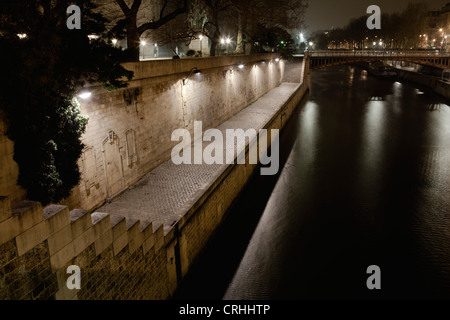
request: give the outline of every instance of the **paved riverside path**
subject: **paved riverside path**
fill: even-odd
[[[166,233],[172,224],[182,218],[179,214],[181,208],[187,204],[200,192],[206,191],[215,179],[219,175],[226,169],[228,165],[176,165],[170,160],[150,172],[137,183],[123,194],[96,210],[98,212],[109,213],[111,217],[118,216],[126,217],[129,225],[137,220],[141,220],[141,227],[145,227],[151,223],[155,231],[163,224]],[[255,102],[216,128],[224,134],[227,129],[241,129],[246,130],[252,128],[259,130],[271,119],[298,87],[300,83],[283,83],[278,87],[274,88]],[[234,150],[223,150],[225,155]]]

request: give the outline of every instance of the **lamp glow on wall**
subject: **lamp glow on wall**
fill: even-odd
[[[81,91],[78,96],[82,99],[84,100],[88,100],[92,95],[93,94],[89,91],[83,90],[85,91]]]

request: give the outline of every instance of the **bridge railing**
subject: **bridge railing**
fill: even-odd
[[[332,50],[319,50],[315,51],[309,51],[308,53],[309,57],[315,58],[332,57],[384,57],[382,58],[391,57],[413,57],[426,58],[428,57],[433,58],[450,57],[450,53],[446,52],[420,51],[410,51],[388,50],[350,50],[346,51]]]

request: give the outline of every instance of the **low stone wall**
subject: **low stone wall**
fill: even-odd
[[[218,176],[207,190],[182,209],[182,218],[165,234],[163,227],[153,232],[152,225],[141,225],[140,221],[128,220],[96,212],[91,214],[83,210],[69,210],[68,206],[52,205],[44,208],[37,202],[23,201],[12,204],[8,198],[0,196],[0,299],[166,299],[171,297],[180,281],[188,272],[223,219],[230,206],[255,171],[256,165],[231,165]],[[309,75],[264,127],[268,129],[281,129],[285,124],[309,87]],[[70,265],[77,265],[81,270],[82,290],[69,290],[65,284],[68,278],[67,269]]]

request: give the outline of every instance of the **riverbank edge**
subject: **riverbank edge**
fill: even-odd
[[[450,100],[450,83],[443,81],[438,78],[422,74],[417,72],[404,70],[400,69],[396,69],[397,74],[397,78],[400,80],[407,81],[416,84],[421,85],[431,90],[442,97]]]
[[[173,240],[165,244],[169,247],[176,248],[175,255],[179,257],[178,276],[179,284],[197,263],[207,246],[209,242],[221,225],[235,201],[256,172],[260,165],[239,165],[236,164],[228,166],[226,170],[216,177],[207,190],[198,195],[194,201],[188,204],[180,210],[181,219],[166,237]],[[310,83],[308,75],[301,84],[299,84],[292,94],[282,105],[269,121],[268,120],[262,128],[268,130],[277,129],[282,130],[289,120],[301,101],[309,90]],[[246,147],[246,163],[249,163],[249,144]]]

